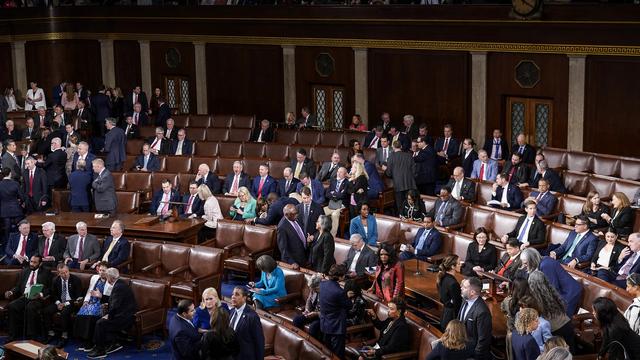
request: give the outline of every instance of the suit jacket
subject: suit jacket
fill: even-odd
[[[270,192],[277,192],[277,182],[271,175],[267,175],[265,179],[264,183],[260,192],[260,198],[266,198]],[[253,180],[250,190],[253,197],[258,198],[259,194],[258,193],[260,186],[261,176],[256,176]]]
[[[316,175],[316,168],[315,164],[310,158],[306,158],[302,164],[300,173],[305,173],[310,177],[308,178],[314,179]],[[291,162],[290,166],[292,170],[293,173],[295,173],[296,166],[298,161],[294,158]]]
[[[284,179],[279,179],[277,185],[277,190],[279,197],[287,197],[292,193],[296,192],[297,186],[300,181],[299,179],[293,178],[290,182],[289,187],[286,187],[286,180]]]
[[[190,360],[199,358],[200,342],[201,335],[193,324],[189,321],[180,317],[176,313],[171,320],[169,326],[169,336],[173,356],[172,359],[179,360]]]
[[[384,189],[384,184],[380,175],[374,164],[366,160],[365,159],[364,166],[369,178],[368,180],[369,186],[368,195],[370,199],[377,199],[379,195]]]
[[[402,208],[400,213],[400,217],[403,218],[419,222],[422,222],[427,213],[426,208],[424,201],[419,200],[414,202],[411,206],[407,199],[403,203]]]
[[[611,268],[615,267],[617,265],[617,261],[620,254],[624,247],[620,242],[616,242],[611,252],[611,254],[608,260],[608,267]],[[597,264],[600,252],[605,245],[606,245],[606,241],[602,240],[597,240],[597,245],[596,249],[593,254],[591,261],[592,263]],[[601,266],[600,264],[596,266]]]
[[[8,179],[2,179],[0,182],[0,218],[22,218],[24,214],[23,208],[20,204],[20,201],[24,202],[25,197],[20,185],[17,181]]]
[[[355,267],[355,271],[358,276],[364,275],[366,268],[377,267],[377,256],[371,248],[365,244],[360,252],[360,255],[358,259]],[[346,268],[348,272],[354,259],[356,254],[356,250],[351,247],[349,250],[346,260],[343,264]]]
[[[69,202],[71,206],[90,206],[90,192],[92,181],[92,173],[88,171],[81,171],[77,170],[72,172],[69,176],[69,185],[70,193]]]
[[[509,147],[507,141],[501,137],[500,140],[500,159],[508,161],[510,159],[509,152]],[[493,136],[489,136],[485,141],[483,148],[487,153],[490,158],[491,158],[494,148],[495,148]]]
[[[166,102],[161,105],[160,105],[156,114],[155,123],[156,126],[159,126],[166,127],[166,123],[167,121],[171,116],[171,111],[167,103]],[[142,109],[144,110],[142,111],[146,113],[146,110]],[[177,132],[176,130],[176,134],[177,136]],[[172,133],[173,135],[173,130]]]
[[[234,356],[234,359],[239,360],[264,360],[264,345],[265,341],[260,318],[254,310],[249,306],[245,305],[241,318],[239,319],[235,330],[236,336],[240,345],[240,352]]]
[[[314,126],[317,126],[317,119],[315,115],[310,113],[306,119],[302,117],[300,118],[296,121],[296,125],[304,124],[305,129],[306,128],[310,128]]]
[[[109,255],[108,262],[111,267],[116,267],[128,259],[130,254],[130,242],[123,236],[121,236]],[[110,245],[113,238],[112,236],[108,236],[105,240],[102,246],[100,254],[100,260],[104,256]]]
[[[49,127],[52,122],[52,118],[51,114],[47,112],[42,118],[40,115],[36,114],[33,117],[34,123],[34,127],[36,128],[40,128],[40,126],[44,124],[45,127]]]
[[[387,148],[387,159],[384,158],[384,150],[381,146],[376,149],[376,163],[379,167],[386,163],[388,158],[391,154],[393,151],[391,147],[389,145]]]
[[[542,244],[546,241],[546,227],[542,220],[536,216],[535,216],[530,226],[527,242],[531,245]],[[522,226],[527,218],[528,216],[524,215],[519,218],[517,223],[515,227],[511,232],[507,233],[509,238],[518,238]]]
[[[48,256],[52,256],[56,259],[52,262],[56,263],[64,259],[64,252],[66,248],[67,242],[65,238],[58,233],[54,233],[52,237],[53,239],[49,247]],[[41,235],[38,240],[38,255],[44,257],[45,249],[44,244],[45,246],[46,238]],[[46,263],[49,261],[45,261],[42,263]]]
[[[520,255],[517,255],[511,263],[507,267],[503,273],[503,276],[509,279],[513,280],[515,277],[522,264],[520,260]],[[500,259],[499,258],[498,264],[494,270],[496,274],[509,262],[510,256],[508,253],[504,253]]]
[[[310,185],[311,185],[312,197],[313,202],[320,204],[324,204],[326,199],[324,193],[325,192],[324,187],[321,182],[315,179],[312,179]],[[300,193],[300,192],[304,185],[300,181],[296,186],[296,192]]]
[[[536,214],[538,216],[544,216],[552,214],[555,209],[557,205],[558,201],[557,197],[549,192],[545,192],[542,196],[537,202],[536,209],[537,207]],[[537,198],[540,193],[539,191],[534,191],[530,193],[530,197]]]
[[[70,274],[68,281],[67,287],[69,298],[67,301],[72,303],[75,300],[83,297],[84,293],[80,279],[74,274]],[[62,302],[62,296],[63,288],[62,279],[60,276],[56,276],[52,281],[51,292],[51,298],[54,303]]]
[[[158,151],[158,155],[170,155],[171,153],[171,149],[172,141],[169,139],[163,138],[160,142],[160,150]],[[146,143],[150,145],[150,146],[155,143],[154,142],[156,139],[157,138],[154,136],[147,138]]]
[[[92,183],[93,194],[95,203],[96,212],[114,212],[117,207],[117,199],[113,177],[107,168],[100,174],[94,174],[94,179]]]
[[[543,178],[549,181],[550,190],[555,192],[566,193],[567,191],[559,175],[553,170],[547,169],[544,174],[544,176],[540,176],[542,175],[536,171],[532,172],[529,183],[529,186],[533,188],[537,188],[539,180]]]
[[[338,335],[342,335],[346,334],[347,322],[346,324],[347,312],[351,307],[351,303],[348,299],[345,291],[340,287],[339,283],[333,280],[320,282],[319,300],[322,311],[320,313],[320,329],[323,334]]]
[[[292,225],[286,217],[283,217],[280,221],[277,228],[277,242],[280,252],[282,261],[291,264],[295,263],[303,267],[306,265],[307,259],[306,239],[300,239],[300,237]]]
[[[140,112],[142,113],[138,113],[137,126],[145,126],[149,125],[149,120],[148,116],[146,112]],[[135,115],[137,115],[133,112],[129,112],[128,114],[132,114],[131,115],[134,119],[134,125],[136,122]]]
[[[459,191],[460,192],[459,196],[463,197],[465,201],[472,202],[476,202],[476,186],[474,182],[465,177],[462,181],[462,184]],[[449,187],[453,190],[456,184],[455,179],[451,178],[446,186]]]
[[[520,208],[523,201],[523,195],[521,190],[517,186],[513,185],[509,185],[507,188],[507,201],[510,206],[504,210],[516,210]],[[496,190],[495,195],[492,196],[492,200],[501,201],[504,191],[504,187],[498,186]],[[494,207],[499,207],[496,205],[491,205]]]
[[[371,130],[366,136],[364,140],[363,147],[364,148],[370,148],[372,143],[376,137],[376,135],[375,130]],[[387,137],[383,134],[381,138],[378,138],[377,143],[377,147],[375,147],[380,149],[381,145],[380,141],[382,137]]]
[[[91,109],[94,113],[94,128],[97,134],[104,134],[105,128],[104,122],[106,118],[111,116],[111,102],[108,96],[102,93],[98,93],[93,95],[91,99]]]
[[[36,279],[36,284],[42,284],[43,286],[42,294],[45,296],[49,295],[51,288],[51,274],[49,270],[40,265]],[[31,270],[29,267],[25,267],[22,271],[13,289],[10,289],[16,297],[21,296],[24,292],[27,283],[31,274]]]
[[[191,206],[192,214],[196,214],[197,216],[201,216],[205,213],[203,208],[204,202],[200,199],[198,195],[196,194],[193,200],[193,202]],[[185,217],[190,196],[189,192],[182,197],[182,202],[186,204],[181,206],[180,207],[180,215]]]
[[[67,156],[65,150],[59,149],[48,155],[42,167],[45,169],[48,181],[48,184],[54,187],[66,187],[67,183],[66,166]]]
[[[165,125],[156,125],[158,126],[162,126],[164,130],[164,138],[167,139],[171,140],[172,142],[177,140],[178,130],[179,132],[180,128],[176,126],[173,127],[170,133],[171,134],[167,134],[168,130],[165,123]]]
[[[148,104],[146,93],[142,90],[138,96],[138,101],[141,105],[141,112],[146,114],[148,109],[149,103]],[[132,114],[133,110],[134,103],[133,96],[133,92],[132,90],[125,98],[125,111]]]
[[[491,271],[496,267],[497,261],[497,251],[495,246],[490,243],[486,243],[482,250],[480,252],[478,242],[474,241],[468,245],[465,261],[461,272],[467,276],[476,276],[476,274],[472,267],[479,266],[485,271]]]
[[[20,180],[22,173],[20,166],[17,160],[17,153],[14,158],[11,154],[6,151],[2,156],[2,168],[7,168],[11,169],[11,178],[17,181],[21,181]]]
[[[471,307],[466,313],[466,316],[461,320],[465,326],[469,341],[475,350],[475,354],[474,358],[479,360],[490,359],[490,348],[492,337],[492,316],[486,304],[482,298],[478,297]],[[463,311],[466,311],[465,305],[469,306],[463,302],[459,318],[463,315]]]
[[[92,174],[93,173],[92,168],[92,161],[96,159],[96,157],[93,153],[89,152],[88,152],[85,157],[85,162],[86,166],[85,171],[86,171]],[[76,170],[77,162],[80,156],[78,152],[76,152],[73,156],[72,164],[71,169],[72,172]]]
[[[392,178],[395,192],[399,192],[416,189],[416,185],[414,176],[415,170],[415,163],[411,155],[405,152],[393,152],[389,157],[387,163],[387,168],[385,172],[386,175]]]
[[[304,209],[305,204],[301,203],[296,206],[298,213],[296,220],[299,224],[302,229],[305,236],[316,233],[316,223],[320,215],[325,215],[321,205],[312,201],[309,207],[309,216],[305,228]]]
[[[373,214],[369,214],[367,218],[367,228],[366,232],[363,224],[362,226],[361,216],[357,216],[352,219],[351,218],[349,230],[350,235],[356,234],[356,233],[361,235],[365,243],[366,243],[372,246],[377,246],[376,244],[378,239],[377,226],[377,222]]]
[[[6,257],[3,263],[8,264],[12,263],[13,257],[16,252],[18,248],[19,243],[22,239],[22,235],[18,232],[9,234],[7,243],[5,247],[5,253]],[[27,238],[27,245],[25,250],[25,254],[29,259],[38,252],[38,235],[34,232],[30,232]],[[17,265],[17,261],[15,264]]]
[[[436,182],[437,172],[437,156],[432,146],[426,146],[425,148],[420,150],[417,155],[413,157],[415,164],[415,178],[417,184],[427,184]]]
[[[100,250],[100,245],[95,235],[87,234],[84,238],[82,257],[77,261],[82,261],[87,259],[90,261],[95,261],[99,259],[101,248]],[[79,238],[79,234],[75,234],[68,237],[67,245],[64,252],[64,258],[74,258],[75,252],[78,245]]]
[[[518,163],[515,167],[511,161],[506,161],[502,172],[512,177],[509,180],[511,184],[523,184],[528,183],[530,175],[529,174],[530,167],[522,162]],[[510,173],[513,171],[513,174]]]
[[[348,179],[343,179],[340,187],[336,189],[338,182],[337,178],[333,178],[330,182],[329,186],[325,191],[325,199],[330,202],[332,201],[337,202],[341,202],[344,207],[348,208],[350,204],[350,198],[347,191],[347,185],[349,181]]]
[[[388,327],[392,320],[389,318],[383,321],[377,320],[373,320],[373,323],[376,328],[380,330],[380,336],[377,342],[380,348],[375,350],[376,359],[381,359],[383,355],[397,353],[409,350],[411,340],[410,329],[404,316],[399,318],[388,328]]]
[[[630,207],[626,207],[621,209],[611,208],[611,226],[615,228],[619,235],[629,235],[632,231],[634,223],[634,210]]]
[[[127,127],[130,125],[125,123],[126,124],[123,124],[122,128],[125,132],[125,135],[127,139],[135,139],[140,137],[140,133],[139,126],[134,124],[131,124],[129,129],[127,132]]]
[[[434,221],[436,221],[436,224],[445,227],[456,224],[460,223],[462,218],[463,213],[463,209],[460,203],[452,197],[450,197],[447,202],[444,206],[442,210],[442,214],[438,213],[443,202],[440,198],[437,199],[432,210],[428,211],[434,217]]]
[[[337,171],[339,167],[344,166],[342,163],[338,163],[332,170],[331,167],[332,163],[329,161],[323,163],[316,177],[316,180],[318,180],[322,182],[325,181],[335,179],[337,175]]]
[[[36,167],[34,171],[33,189],[31,188],[30,175],[30,170],[26,169],[23,172],[23,193],[28,197],[32,189],[33,200],[38,201],[44,196],[48,194],[48,185],[46,173],[43,169]]]
[[[330,268],[335,262],[334,252],[335,248],[335,244],[334,239],[330,232],[325,232],[317,236],[309,246],[309,264],[314,271],[326,274],[328,273]]]
[[[224,193],[229,193],[233,187],[233,183],[235,174],[232,172],[226,176],[222,191]],[[250,182],[249,177],[246,173],[242,172],[239,176],[238,184],[238,188],[243,187],[250,188],[251,186]]]
[[[150,172],[153,172],[160,171],[161,166],[160,165],[160,161],[158,157],[154,154],[150,153],[149,156],[147,163],[146,170]],[[142,154],[137,156],[134,164],[132,168],[133,169],[143,169],[144,167],[144,155]]]
[[[272,142],[274,138],[274,131],[272,127],[268,127],[264,132],[260,126],[257,128],[253,130],[250,140],[252,142],[258,142],[258,139],[260,135],[260,132],[263,131],[261,142],[266,142],[264,143]]]
[[[104,150],[107,154],[105,163],[108,169],[111,166],[116,166],[122,163],[126,160],[126,138],[122,129],[117,127],[114,127],[106,133],[105,137],[105,141]]]
[[[451,137],[449,141],[446,153],[449,160],[456,158],[459,154],[460,144],[458,140],[452,137]],[[440,137],[436,140],[435,145],[435,149],[436,153],[442,151],[444,147],[445,142],[445,138]]]
[[[485,164],[484,172],[484,176],[487,181],[495,181],[498,173],[498,165],[496,161],[488,158],[487,164]],[[473,163],[473,167],[472,172],[470,178],[475,179],[480,179],[480,173],[482,162],[478,159]]]
[[[109,320],[114,321],[126,321],[126,319],[130,319],[130,321],[134,321],[134,317],[137,309],[137,304],[133,293],[130,287],[124,279],[118,279],[113,285],[110,296],[108,310]],[[114,266],[114,264],[109,260],[109,265]]]
[[[573,244],[577,236],[576,231],[571,231],[565,241],[559,247],[555,249],[556,259],[564,264],[568,264],[571,260],[576,259],[578,263],[591,260],[597,247],[598,242],[598,238],[590,231],[583,235],[578,244],[574,249],[571,257],[563,260],[562,258],[567,255]]]
[[[406,134],[400,132],[400,133],[397,134],[397,139],[401,144],[401,150],[406,152],[407,150],[408,152],[411,146],[411,141],[410,137]],[[390,135],[388,136],[389,140],[389,148],[392,149],[393,142],[394,137]]]
[[[221,188],[219,179],[217,175],[210,171],[206,177],[206,181],[205,182],[205,178],[202,178],[197,181],[198,186],[204,184],[208,186],[210,190],[213,194],[218,194],[221,192]]]
[[[152,214],[156,214],[156,212],[164,195],[162,188],[154,193],[149,211]],[[175,190],[171,189],[169,200],[171,202],[180,202],[181,198],[179,193]],[[169,204],[169,210],[178,205]]]
[[[426,238],[422,248],[418,248],[419,243],[420,239],[423,235],[426,230],[423,226],[418,231],[415,236],[412,245],[418,251],[415,255],[419,260],[423,261],[427,261],[427,258],[436,254],[439,252],[442,244],[441,237],[440,233],[435,227],[431,228]]]
[[[523,151],[520,150],[520,146],[516,143],[512,145],[511,150],[512,148],[512,153],[520,153],[521,155],[522,162],[528,164],[534,164],[536,152],[535,148],[528,144],[524,145]]]
[[[78,128],[83,129],[87,129],[95,125],[94,124],[93,114],[90,108],[86,107],[82,109],[82,112],[79,116],[79,109],[75,110],[73,114],[73,117],[78,120]]]
[[[298,200],[288,197],[282,197],[270,205],[267,212],[267,216],[264,218],[256,218],[255,221],[256,224],[267,225],[276,225],[280,222],[284,215],[283,212],[283,208],[289,204],[298,205]]]
[[[182,143],[182,145],[181,149],[182,155],[192,155],[193,153],[193,141],[189,140],[185,138]],[[171,148],[170,153],[171,155],[175,155],[178,149],[178,146],[179,142],[176,138],[171,144]]]
[[[31,132],[29,128],[26,128],[22,130],[22,139],[27,140],[36,140],[40,139],[41,136],[40,131],[36,124],[34,124],[34,128],[31,129]]]
[[[547,278],[550,284],[558,291],[560,296],[566,302],[566,313],[570,318],[575,314],[583,289],[581,284],[576,280],[561,266],[559,262],[549,257],[546,256],[542,258],[539,268]]]

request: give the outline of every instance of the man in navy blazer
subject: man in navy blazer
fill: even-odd
[[[321,205],[325,203],[325,196],[324,191],[325,193],[324,187],[320,181],[312,178],[306,173],[300,173],[300,181],[296,187],[296,192],[300,194],[303,187],[307,187],[311,190],[312,196],[313,201]]]
[[[290,204],[295,207],[299,202],[295,199],[287,196],[285,197],[280,197],[275,193],[270,193],[267,197],[268,209],[266,218],[260,218],[246,219],[245,221],[248,223],[266,225],[276,225],[280,222],[284,215],[284,207]]]
[[[544,160],[539,161],[537,165],[536,171],[533,172],[530,179],[529,184],[530,187],[535,187],[540,179],[544,179],[548,180],[549,184],[550,190],[556,192],[564,193],[567,191],[559,175],[553,170],[548,168],[548,164],[546,160],[542,159]]]
[[[187,193],[182,197],[182,201],[183,205],[180,206],[180,217],[198,217],[204,215],[203,202],[197,194],[198,185],[196,181],[189,182],[189,189]]]
[[[7,265],[25,265],[29,263],[29,259],[38,252],[38,235],[30,230],[30,223],[26,219],[18,222],[18,232],[10,234],[5,249],[5,257],[2,262]]]
[[[306,238],[309,235],[313,235],[316,231],[316,223],[320,215],[323,215],[324,213],[322,206],[318,204],[311,200],[311,194],[309,188],[303,188],[301,191],[302,202],[296,206],[298,214],[297,220]],[[304,217],[306,212],[306,218]]]
[[[83,160],[80,160],[77,165],[76,170],[72,171],[69,177],[69,184],[70,196],[69,201],[72,212],[90,212],[91,200],[90,191],[93,180],[91,171],[86,171],[87,165]]]
[[[527,164],[534,164],[536,152],[535,148],[530,145],[526,142],[526,138],[525,135],[521,133],[516,137],[516,143],[511,146],[512,153],[519,153],[521,156],[523,162]]]
[[[268,194],[277,191],[277,183],[275,179],[269,175],[269,168],[268,164],[264,163],[259,165],[259,176],[254,178],[250,189],[250,193],[257,199],[262,198],[266,198]]]
[[[493,185],[492,200],[499,201],[501,206],[495,205],[491,205],[492,207],[501,208],[505,210],[511,210],[511,211],[519,209],[523,201],[522,191],[517,186],[510,184],[505,174],[497,174],[496,181]]]
[[[307,261],[307,239],[303,229],[296,220],[298,212],[294,205],[288,204],[283,209],[284,216],[280,221],[277,228],[277,244],[280,251],[282,261],[292,265],[294,269],[305,266]]]
[[[111,235],[106,238],[101,249],[100,261],[108,261],[109,266],[116,267],[128,259],[130,254],[130,244],[128,240],[123,237],[124,225],[120,220],[115,220],[112,224],[110,230]]]
[[[171,147],[171,155],[193,155],[193,142],[186,138],[186,133],[184,129],[177,130],[177,138],[172,142]]]
[[[330,281],[321,281],[319,299],[321,311],[320,314],[320,328],[325,337],[325,341],[330,349],[340,358],[344,358],[345,348],[345,340],[347,324],[347,312],[351,307],[351,303],[348,299],[346,293],[338,283],[346,275],[346,269],[344,265],[340,264],[333,264],[328,273]]]
[[[236,286],[233,290],[231,298],[230,321],[229,326],[234,329],[240,346],[240,352],[233,358],[237,360],[264,360],[264,335],[260,319],[256,312],[249,306],[246,303],[248,295],[248,290],[243,286]]]
[[[396,140],[400,142],[402,151],[408,151],[411,145],[411,140],[409,135],[405,134],[398,130],[397,126],[391,125],[388,136],[390,144],[393,144]],[[392,148],[389,149],[391,155]]]
[[[622,288],[626,288],[626,278],[633,273],[640,273],[640,233],[636,232],[629,235],[628,244],[621,253],[616,262],[609,270],[602,269],[598,270],[597,277],[603,280]]]
[[[296,192],[297,186],[300,181],[293,176],[293,171],[291,167],[286,167],[283,171],[283,179],[279,179],[277,185],[277,192],[280,197],[288,197],[292,193]]]
[[[488,181],[495,181],[498,173],[498,165],[496,161],[489,158],[486,151],[480,150],[478,153],[478,159],[474,161],[473,166],[472,172],[470,178]]]
[[[574,269],[577,264],[582,262],[591,261],[597,247],[598,239],[589,229],[589,220],[586,216],[580,215],[576,218],[575,229],[571,231],[565,241],[557,248],[553,251],[550,252],[549,256]]]
[[[559,200],[549,191],[549,184],[548,180],[544,179],[540,179],[538,182],[538,191],[532,191],[530,195],[527,199],[536,201],[536,214],[541,217],[552,214],[556,207]]]
[[[304,173],[308,174],[311,178],[315,178],[316,171],[316,167],[315,163],[311,159],[307,157],[307,151],[303,148],[301,148],[296,151],[295,159],[292,159],[290,165],[295,178],[297,178],[301,180],[300,175]]]
[[[169,337],[174,360],[186,360],[197,359],[199,355],[201,335],[192,323],[193,316],[195,313],[195,307],[191,299],[183,299],[178,303],[177,312],[171,320],[169,326]]]
[[[507,141],[503,138],[501,129],[494,129],[491,137],[487,138],[484,144],[483,148],[489,155],[491,159],[498,160],[509,160],[509,147]]]
[[[440,163],[445,163],[459,156],[459,144],[458,140],[452,137],[453,133],[452,125],[446,123],[443,130],[443,137],[437,139],[434,146]]]
[[[400,253],[399,258],[402,261],[416,258],[422,261],[427,261],[427,258],[438,253],[441,247],[441,235],[437,229],[435,229],[432,215],[425,215],[424,220],[423,227],[419,229],[411,245],[406,245],[406,248]]]
[[[106,168],[110,171],[118,171],[122,169],[122,166],[126,159],[126,137],[123,129],[116,127],[116,118],[108,118],[106,121],[106,126],[109,131],[105,134],[104,152],[107,153],[106,158]]]
[[[208,186],[210,191],[214,194],[220,194],[220,182],[218,176],[211,172],[209,166],[203,163],[198,166],[198,169],[196,175],[195,180],[198,186],[204,184]]]
[[[93,174],[91,166],[92,162],[96,157],[95,155],[89,152],[89,146],[87,142],[82,141],[77,145],[77,150],[73,157],[71,172],[76,170],[77,163],[79,159],[83,159],[85,162],[85,171],[89,172],[93,177]]]
[[[170,119],[171,115],[171,111],[168,105],[163,97],[159,97],[157,101],[158,101],[158,109],[155,120],[155,125],[158,126],[166,127],[167,123],[167,120]]]
[[[147,172],[155,172],[160,170],[160,163],[159,158],[155,154],[151,153],[149,144],[145,143],[142,148],[142,154],[138,155],[132,168],[132,170]]]
[[[437,157],[433,147],[428,144],[425,138],[419,137],[417,140],[419,150],[417,155],[412,158],[416,164],[415,168],[416,170],[415,179],[417,187],[421,194],[431,195],[431,196],[435,195],[435,186],[437,174]]]
[[[149,210],[152,215],[159,214],[163,216],[170,215],[171,209],[177,205],[166,203],[169,202],[180,202],[181,198],[179,193],[172,188],[172,183],[168,179],[164,179],[161,183],[162,189],[155,192],[153,196],[151,205]]]
[[[241,161],[235,161],[233,164],[233,172],[227,175],[223,187],[223,193],[226,195],[231,195],[236,196],[237,192],[240,187],[244,187],[249,188],[250,186],[249,176],[243,171],[243,165]],[[234,182],[236,184],[234,187]]]

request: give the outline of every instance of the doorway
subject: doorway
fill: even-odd
[[[553,100],[548,99],[513,97],[508,97],[506,103],[507,125],[506,129],[507,133],[507,138],[510,139],[512,144],[516,142],[517,135],[521,133],[525,134],[527,143],[533,145],[537,148],[545,147],[551,143],[552,137],[551,125],[553,120]]]

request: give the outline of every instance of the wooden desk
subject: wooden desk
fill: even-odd
[[[125,228],[124,235],[129,238],[142,239],[147,239],[171,241],[193,244],[197,244],[197,233],[204,224],[204,220],[199,218],[195,219],[188,219],[172,222],[161,222],[150,225],[136,225],[135,222],[149,216],[141,214],[119,214],[114,217],[102,219],[94,219],[94,213],[80,213],[62,212],[55,216],[47,216],[41,213],[33,214],[27,217],[33,227],[39,227],[46,222],[52,222],[56,224],[56,230],[61,233],[70,234],[76,234],[76,223],[80,221],[87,223],[89,232],[95,235],[110,235],[110,227],[113,221],[117,219],[123,221]]]
[[[5,350],[5,359],[12,360],[34,359],[38,359],[38,349],[45,348],[47,345],[41,343],[33,340],[27,340],[23,341],[16,341],[9,343],[4,346]],[[68,358],[68,354],[62,350],[57,349],[58,354],[66,359]],[[26,346],[31,346],[33,350],[30,349]],[[26,345],[25,348],[21,347],[22,345]]]

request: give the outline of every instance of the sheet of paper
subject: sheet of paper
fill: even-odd
[[[28,352],[36,354],[38,354],[40,347],[29,343],[23,342],[25,343],[16,343],[15,346],[16,347]]]

